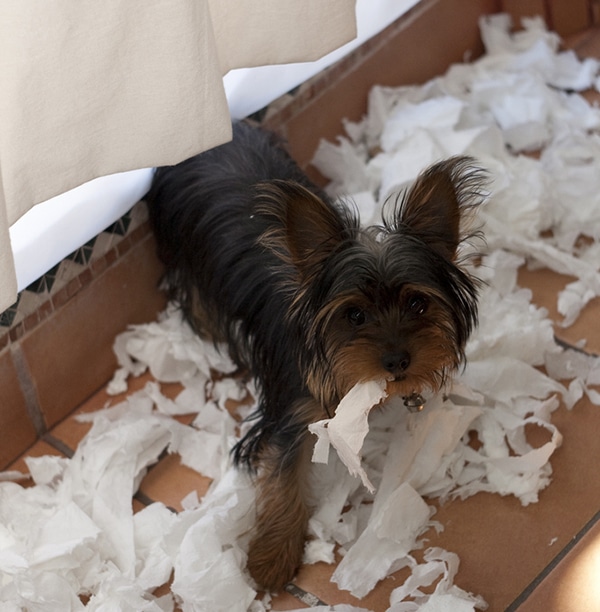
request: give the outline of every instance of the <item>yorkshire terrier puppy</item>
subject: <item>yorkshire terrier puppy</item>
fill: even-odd
[[[248,570],[262,588],[277,591],[292,579],[301,562],[311,502],[308,478],[313,438],[307,425],[332,415],[341,398],[358,382],[387,379],[388,393],[410,397],[424,390],[440,391],[449,375],[464,362],[464,346],[477,320],[477,281],[461,265],[457,251],[464,238],[464,218],[481,201],[482,174],[468,157],[454,157],[428,168],[405,195],[389,201],[380,227],[362,228],[356,213],[331,199],[305,176],[276,136],[244,122],[235,123],[233,141],[173,166],[158,169],[146,200],[172,299],[178,302],[195,332],[226,343],[234,360],[257,380],[259,406],[250,431],[233,450],[234,462],[257,473],[257,520],[248,555]]]

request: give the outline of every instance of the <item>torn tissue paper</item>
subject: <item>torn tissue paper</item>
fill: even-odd
[[[531,293],[517,286],[517,270],[525,262],[571,275],[575,280],[559,295],[558,309],[570,325],[587,302],[600,294],[599,256],[600,198],[600,111],[573,92],[599,83],[597,63],[559,50],[559,37],[546,31],[540,19],[525,20],[523,31],[512,33],[506,15],[483,18],[481,27],[487,53],[476,62],[452,66],[446,74],[422,86],[372,89],[368,113],[360,123],[346,123],[347,136],[336,145],[322,143],[314,162],[332,180],[328,190],[356,202],[365,223],[375,223],[387,194],[409,184],[423,168],[450,154],[472,155],[491,174],[490,197],[478,216],[488,243],[476,273],[486,282],[481,292],[480,324],[467,345],[468,367],[440,395],[428,397],[423,412],[409,413],[399,398],[385,398],[385,385],[372,381],[356,387],[340,404],[333,418],[310,425],[316,439],[311,478],[317,504],[310,520],[305,562],[332,561],[336,550],[343,556],[332,577],[340,587],[362,598],[390,573],[405,568],[409,577],[392,592],[388,610],[398,612],[484,609],[486,602],[454,585],[459,560],[454,553],[435,548],[424,550],[421,563],[411,553],[423,548],[427,530],[441,529],[427,498],[467,497],[478,492],[516,496],[524,505],[534,503],[552,478],[551,458],[562,438],[550,417],[561,401],[569,408],[583,395],[600,405],[600,360],[556,346],[547,313],[531,304]],[[0,601],[4,610],[74,610],[189,611],[261,612],[269,608],[269,598],[259,599],[245,568],[248,540],[254,519],[254,487],[248,476],[231,468],[228,451],[250,424],[238,425],[225,406],[228,399],[243,400],[253,396],[254,388],[230,376],[236,368],[224,352],[196,337],[175,308],[169,307],[156,323],[133,327],[115,340],[119,366],[109,391],[125,392],[128,378],[148,370],[158,382],[180,381],[184,389],[174,398],[165,398],[158,383],[151,383],[118,405],[83,417],[93,425],[71,459],[48,457],[27,460],[33,486],[18,486],[19,472],[0,477]],[[202,500],[190,490],[178,514],[156,502],[133,514],[131,499],[145,474],[164,452],[177,453],[185,464],[214,480]],[[528,442],[525,428],[532,424],[547,430],[546,442],[536,448]],[[172,415],[196,414],[192,427],[180,424]],[[170,588],[159,598],[151,593],[170,581]],[[526,157],[518,153],[543,148],[540,157]],[[356,609],[342,604],[325,609],[342,611]],[[252,412],[253,405],[239,408],[244,417]],[[470,436],[477,436],[477,448],[469,445]],[[213,372],[224,374],[213,383]]]
[[[482,19],[482,33],[488,53],[474,64],[451,67],[447,74],[420,87],[373,88],[369,100],[369,114],[359,123],[347,123],[347,135],[337,146],[322,142],[313,163],[326,173],[334,166],[330,193],[361,203],[375,200],[381,207],[391,192],[409,184],[423,168],[450,154],[472,155],[491,173],[490,197],[478,216],[487,240],[487,251],[476,273],[487,283],[481,294],[480,325],[467,346],[468,366],[441,403],[429,400],[423,414],[404,415],[401,406],[395,432],[382,447],[389,448],[383,466],[379,454],[371,465],[368,445],[378,434],[379,413],[371,413],[369,434],[365,439],[362,468],[377,487],[372,510],[353,540],[336,540],[347,552],[333,575],[336,583],[361,597],[390,570],[411,564],[400,543],[376,532],[388,500],[408,483],[418,495],[466,497],[480,491],[516,495],[524,505],[537,501],[539,491],[551,482],[550,458],[563,439],[549,419],[561,400],[570,408],[585,393],[597,404],[600,394],[593,390],[598,360],[557,347],[547,313],[531,304],[531,292],[516,287],[517,270],[526,260],[532,265],[542,265],[577,278],[559,296],[558,309],[569,326],[589,300],[600,295],[598,234],[600,206],[599,154],[600,111],[571,91],[590,87],[598,77],[598,61],[579,61],[572,52],[559,52],[558,37],[546,31],[541,20],[525,20],[525,30],[512,35],[506,15]],[[547,429],[548,441],[539,448],[530,447],[524,431],[528,423]],[[414,505],[411,516],[417,520],[412,531],[414,538],[427,526],[428,514]],[[466,443],[466,432],[475,432],[482,446],[476,451]],[[413,603],[400,604],[393,600],[393,610],[418,609]],[[538,160],[517,153],[544,148]],[[335,538],[335,529],[310,524]],[[348,160],[354,169],[345,178],[343,169]],[[482,604],[463,598],[466,609]],[[541,373],[539,365],[557,374],[552,377]],[[417,592],[409,590],[396,592],[407,598]],[[372,205],[367,205],[366,216],[373,219]],[[594,242],[580,245],[580,235]],[[424,609],[434,600],[419,600]],[[573,378],[568,387],[557,381]],[[403,533],[399,523],[390,532]]]
[[[309,431],[317,435],[318,439],[314,447],[313,462],[327,463],[330,444],[335,448],[341,460],[352,475],[358,475],[369,491],[373,492],[374,488],[360,464],[361,458],[360,454],[363,442],[368,430],[368,417],[370,410],[381,402],[386,396],[386,381],[371,381],[363,383],[357,383],[344,397],[340,402],[333,418],[320,421],[309,425]]]

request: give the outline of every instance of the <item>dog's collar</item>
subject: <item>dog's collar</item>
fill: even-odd
[[[403,397],[405,405],[409,411],[414,413],[422,411],[424,407],[426,400],[419,393],[413,392],[412,394]]]

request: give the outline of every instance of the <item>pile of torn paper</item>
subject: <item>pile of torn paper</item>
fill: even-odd
[[[516,285],[517,270],[526,260],[576,277],[559,298],[559,310],[569,325],[588,301],[599,294],[600,218],[600,112],[571,91],[596,86],[598,63],[558,51],[558,39],[535,20],[527,21],[525,30],[512,35],[504,16],[485,18],[481,29],[488,53],[475,63],[453,66],[445,75],[419,87],[373,88],[364,121],[347,125],[348,137],[320,147],[315,162],[332,180],[331,192],[355,200],[366,224],[375,222],[388,193],[405,187],[424,167],[449,155],[470,154],[491,174],[490,197],[480,216],[488,246],[477,273],[487,284],[482,292],[480,325],[468,345],[468,367],[443,397],[430,397],[423,412],[411,413],[390,397],[388,409],[373,411],[349,460],[356,478],[326,444],[318,449],[313,478],[320,502],[311,520],[305,562],[333,561],[335,549],[343,555],[332,580],[360,598],[391,572],[408,567],[411,576],[391,593],[389,611],[484,609],[486,602],[453,584],[459,561],[454,553],[432,547],[419,563],[410,552],[424,546],[419,537],[436,524],[426,498],[466,497],[480,491],[515,496],[525,505],[537,501],[539,491],[551,482],[551,455],[562,440],[550,417],[561,401],[570,408],[585,393],[599,405],[600,395],[589,386],[600,384],[600,362],[556,345],[548,315],[531,304],[531,294]],[[115,393],[126,388],[126,378],[149,369],[157,381],[180,381],[184,389],[174,400],[164,397],[154,382],[116,406],[85,417],[94,423],[72,459],[49,457],[26,460],[35,485],[26,489],[13,482],[0,482],[0,600],[3,610],[61,611],[76,610],[187,611],[268,611],[269,596],[259,600],[245,569],[248,532],[254,521],[254,491],[249,478],[231,468],[228,452],[241,430],[225,406],[227,399],[242,400],[253,392],[233,376],[231,361],[194,336],[172,307],[156,323],[132,328],[117,339],[115,347],[121,366],[110,387]],[[131,499],[146,471],[164,451],[180,454],[182,462],[214,480],[201,501],[192,490],[177,515],[158,502],[132,514]],[[532,422],[548,431],[547,443],[535,449],[527,442],[525,427]],[[172,415],[198,412],[192,427],[179,424]],[[151,592],[172,579],[169,593],[157,598]],[[540,159],[517,154],[542,148]],[[343,605],[316,609],[347,611],[358,609]],[[474,431],[480,444],[475,449],[468,441]],[[215,382],[213,371],[224,373]],[[568,387],[556,381],[570,379]]]

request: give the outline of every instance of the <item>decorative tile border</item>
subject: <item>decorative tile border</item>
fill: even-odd
[[[33,329],[90,282],[133,245],[150,232],[147,220],[147,211],[145,203],[139,201],[130,211],[98,235],[80,247],[19,293],[16,302],[0,314],[0,350],[17,341],[26,333]]]

